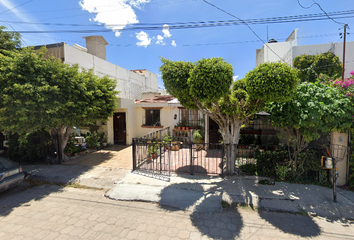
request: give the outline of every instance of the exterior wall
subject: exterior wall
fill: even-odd
[[[155,132],[164,128],[168,127],[173,126],[171,123],[171,115],[174,115],[175,110],[170,107],[163,107],[160,111],[160,120],[162,128],[152,128],[142,127],[144,119],[145,111],[141,106],[136,106],[135,109],[136,114],[135,125],[135,129],[136,129],[134,137],[138,138],[153,132]],[[161,107],[156,105],[154,107]],[[145,106],[147,107],[151,107],[153,106]],[[178,109],[177,112],[178,114]]]
[[[101,77],[108,76],[117,80],[117,86],[116,90],[121,92],[117,95],[121,98],[132,99],[142,99],[142,93],[147,91],[152,92],[158,92],[158,82],[157,75],[145,70],[146,72],[145,76],[136,73],[118,66],[88,53],[79,50],[64,43],[65,63],[70,64],[74,64],[78,63],[80,67],[87,69],[94,69],[96,75]]]
[[[125,112],[126,114],[126,141],[129,146],[132,142],[132,138],[134,138],[136,134],[136,128],[135,124],[136,120],[136,114],[134,106],[134,100],[124,99],[118,99],[118,109],[114,112]],[[106,125],[100,126],[100,132],[106,132],[107,142],[113,144],[114,140],[113,117],[110,117],[107,122]]]
[[[278,57],[280,57],[285,60],[288,64],[292,64],[291,54],[292,48],[292,47],[297,46],[297,33],[298,29],[295,29],[289,36],[285,42],[267,43],[263,45],[262,49],[257,49],[256,52],[256,66],[257,66],[265,62],[277,62],[282,60]],[[275,54],[268,48],[270,48],[277,54]]]
[[[280,60],[266,45],[267,45],[283,59],[290,65],[293,66],[293,60],[298,56],[304,54],[311,55],[315,55],[327,52],[329,51],[333,53],[338,56],[341,61],[343,61],[343,43],[332,43],[309,45],[297,46],[297,29],[295,29],[289,36],[285,42],[271,43],[267,43],[263,45],[262,49],[256,49],[256,67],[262,63],[267,62],[276,62]],[[350,72],[354,70],[354,55],[350,54],[354,48],[354,42],[347,42],[346,45],[345,75],[345,77],[351,77]]]
[[[329,43],[325,44],[307,45],[294,47],[293,59],[294,61],[295,57],[303,54],[312,55],[316,55],[322,53],[328,52],[329,51],[333,53],[337,56],[338,56],[341,61],[343,61],[343,43]],[[354,55],[349,53],[353,52],[354,46],[354,42],[347,42],[346,45],[346,54],[345,73],[344,77],[351,77],[350,72],[354,70]]]
[[[340,186],[345,185],[346,183],[346,179],[347,173],[346,168],[347,170],[347,153],[346,153],[343,160],[340,161],[336,163],[336,165],[337,171],[339,175],[337,179],[337,185]],[[348,146],[348,134],[346,133],[332,132],[331,135],[331,144],[341,145],[347,148]],[[330,177],[331,181],[331,183],[333,178],[331,173]],[[331,151],[332,153],[334,152],[332,151]]]
[[[177,126],[177,124],[179,121],[179,108],[175,106],[171,107],[170,108],[170,124],[172,130],[176,124]],[[174,117],[176,114],[176,119],[174,119]]]
[[[101,36],[87,36],[89,37],[84,37],[86,40],[86,45],[87,51],[88,53],[96,56],[104,60],[106,60],[106,45],[108,45],[108,44],[105,39]]]
[[[137,118],[138,114],[134,105],[134,101],[137,99],[142,99],[143,92],[158,92],[158,80],[157,75],[144,69],[143,74],[139,74],[123,68],[111,63],[91,54],[81,51],[64,43],[65,63],[72,65],[78,63],[81,68],[89,69],[93,69],[96,75],[102,77],[107,76],[116,79],[117,85],[116,90],[119,91],[118,108],[116,112],[126,112],[126,141],[127,145],[132,144],[132,138],[145,135],[150,129],[141,129],[141,122],[140,118]],[[99,132],[106,132],[107,143],[114,143],[113,117],[111,117],[104,126],[99,121],[100,128]]]

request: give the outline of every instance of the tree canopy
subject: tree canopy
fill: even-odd
[[[16,32],[11,32],[3,31],[7,28],[3,26],[0,26],[0,50],[8,50],[12,51],[18,49],[20,49],[21,45],[20,34]]]
[[[293,69],[285,64],[279,63],[265,63],[259,66],[248,73],[244,79],[234,82],[233,79],[233,70],[232,66],[221,58],[208,58],[200,60],[194,63],[181,61],[175,62],[164,58],[160,58],[163,64],[160,68],[162,74],[162,78],[167,91],[175,97],[177,97],[182,105],[187,108],[196,108],[216,122],[220,128],[224,143],[228,147],[227,152],[227,173],[233,174],[235,162],[235,144],[238,144],[241,125],[245,123],[255,113],[265,110],[266,104],[270,101],[288,100],[292,95],[299,80],[297,76],[297,70]]]
[[[82,126],[94,123],[97,120],[106,119],[113,114],[116,107],[116,100],[115,81],[107,77],[102,78],[95,76],[92,70],[80,70],[78,65],[69,66],[54,58],[44,59],[45,49],[37,52],[30,48],[25,48],[20,51],[4,51],[0,56],[0,126],[5,129],[13,132],[22,133],[31,132],[42,129],[50,130],[55,141],[59,141],[60,148],[59,152],[64,149],[71,130],[75,126]]]
[[[303,83],[298,86],[293,98],[289,101],[269,104],[268,112],[270,113],[269,119],[280,129],[281,137],[287,140],[289,151],[291,146],[293,149],[293,160],[296,161],[297,156],[304,148],[308,146],[309,142],[320,137],[320,133],[326,133],[330,131],[336,131],[347,130],[352,126],[354,109],[349,98],[343,94],[337,89],[329,86],[323,83],[318,82],[316,83]]]
[[[326,75],[330,78],[334,79],[341,78],[342,70],[342,64],[340,60],[337,56],[330,52],[314,55],[308,55],[304,54],[296,57],[293,62],[294,67],[300,70],[299,76],[302,82],[315,82],[318,77],[322,74]]]

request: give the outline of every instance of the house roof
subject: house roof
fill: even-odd
[[[173,96],[169,95],[160,95],[153,97],[154,98],[140,100],[136,100],[135,104],[136,103],[167,103],[172,100],[175,99]]]

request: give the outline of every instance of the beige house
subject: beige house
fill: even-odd
[[[47,49],[47,56],[52,55],[67,64],[78,64],[81,68],[88,69],[93,69],[97,76],[107,76],[116,80],[117,86],[116,90],[119,91],[118,108],[112,117],[106,122],[96,122],[100,127],[100,131],[106,133],[106,142],[116,144],[131,144],[131,139],[142,135],[136,127],[137,123],[141,124],[141,120],[137,118],[135,103],[136,99],[143,99],[144,94],[153,92],[156,96],[158,93],[158,78],[156,74],[144,69],[134,70],[128,70],[107,61],[106,58],[106,45],[109,45],[102,36],[90,36],[84,37],[86,40],[86,47],[75,44],[71,46],[63,42],[55,44],[45,45]],[[38,49],[43,46],[36,46],[35,49]],[[89,130],[84,128],[82,131]]]

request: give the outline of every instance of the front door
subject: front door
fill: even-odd
[[[213,120],[210,117],[209,120],[209,142],[212,143],[220,143],[220,142],[222,139],[222,137],[220,133],[219,132],[219,127],[217,123]]]
[[[126,120],[124,111],[119,113],[114,113],[113,119],[114,137],[114,142],[115,144],[126,145]]]

